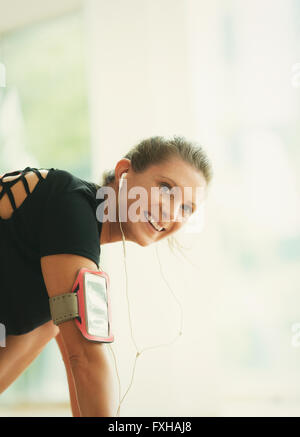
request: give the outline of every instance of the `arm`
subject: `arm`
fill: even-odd
[[[63,323],[59,325],[60,331],[63,341],[73,377],[81,416],[86,417],[94,416],[101,417],[112,417],[116,414],[117,406],[114,390],[113,377],[106,344],[90,342],[84,338],[76,325],[74,319]],[[85,267],[93,270],[97,270],[97,266],[90,260],[81,256],[64,254],[46,256],[41,258],[41,266],[45,284],[50,297],[70,292],[75,281],[79,269]]]
[[[67,376],[69,391],[71,407],[71,409],[73,417],[81,417],[81,415],[77,399],[76,389],[75,388],[73,375],[71,370],[70,363],[63,340],[61,334],[62,333],[58,333],[55,338],[58,346],[61,353],[62,357],[65,367]]]

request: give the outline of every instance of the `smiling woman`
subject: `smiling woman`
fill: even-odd
[[[116,409],[111,368],[104,340],[89,341],[78,328],[78,312],[65,308],[64,296],[71,295],[79,271],[83,268],[93,271],[100,270],[100,249],[101,245],[123,240],[131,241],[144,247],[170,237],[184,226],[188,217],[200,206],[212,176],[210,164],[202,149],[178,137],[170,140],[156,137],[143,141],[117,162],[113,176],[108,184],[101,186],[82,179],[67,171],[53,168],[47,169],[26,168],[2,175],[0,182],[0,271],[2,279],[0,293],[0,322],[6,327],[7,347],[0,351],[0,393],[5,390],[36,357],[50,340],[55,337],[58,343],[66,369],[73,415],[92,416],[113,416]],[[99,189],[109,189],[117,199],[109,204],[118,217],[116,221],[106,220],[97,212],[104,198],[98,196]],[[49,301],[61,301],[63,317],[58,320],[50,309]],[[130,190],[140,189],[144,193],[135,209],[135,199],[122,189],[123,183]],[[125,207],[129,220],[121,221],[120,210]],[[181,195],[169,196],[175,188]],[[137,209],[143,220],[135,220]],[[102,314],[96,323],[104,323]],[[18,275],[14,275],[15,264],[18,268]],[[186,188],[191,189],[182,196]]]
[[[127,179],[127,189],[138,186],[144,188],[148,194],[148,210],[144,204],[146,212],[159,227],[168,230],[154,238],[158,239],[167,238],[170,249],[179,248],[179,244],[172,234],[179,230],[184,223],[199,207],[203,200],[213,176],[212,166],[205,152],[202,147],[179,136],[169,139],[159,136],[143,140],[129,151],[117,165],[114,170],[106,170],[103,174],[101,183],[102,187],[113,187],[116,191],[118,176],[124,171],[128,172]],[[175,199],[171,200],[170,194],[177,188],[181,192],[184,203],[176,203]],[[142,236],[141,231],[138,240],[141,245],[147,245],[153,243],[153,237]],[[161,204],[150,194],[154,187],[159,189],[161,194]],[[124,227],[127,231],[127,239],[134,241],[131,224],[126,223]],[[180,210],[184,219],[180,224],[174,222]],[[149,233],[153,231],[153,227],[145,223]],[[169,223],[163,222],[167,214]],[[113,225],[109,234],[113,234]],[[104,224],[104,235],[106,231],[106,225]],[[156,210],[155,215],[149,213]],[[115,228],[117,236],[119,231]]]

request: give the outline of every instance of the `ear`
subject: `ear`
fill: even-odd
[[[122,158],[122,159],[118,161],[115,167],[115,172],[116,180],[120,180],[122,174],[128,172],[131,166],[131,162],[130,160],[126,158]]]

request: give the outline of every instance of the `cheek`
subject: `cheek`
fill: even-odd
[[[142,217],[144,217],[144,211],[148,209],[148,206],[146,202],[141,199],[127,199],[127,217],[129,222],[135,222],[141,220]]]
[[[174,222],[176,221],[172,222],[171,230],[166,232],[166,236],[169,236],[179,231],[184,225],[184,223],[182,222]]]

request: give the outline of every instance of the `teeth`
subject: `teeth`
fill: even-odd
[[[165,228],[159,226],[152,218],[147,212],[146,215],[147,218],[149,222],[150,221],[153,226],[154,226],[157,231],[161,231]]]

